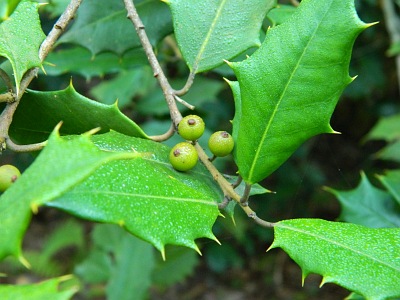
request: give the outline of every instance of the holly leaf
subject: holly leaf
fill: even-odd
[[[393,171],[388,171],[383,175],[378,176],[378,178],[391,194],[396,199],[398,204],[400,205],[400,170],[391,170]]]
[[[129,159],[141,157],[143,154],[128,152],[115,152],[99,150],[90,140],[90,134],[85,134],[64,141],[59,135],[57,127],[50,136],[46,146],[34,162],[22,175],[0,198],[0,214],[2,218],[0,225],[0,260],[9,255],[12,255],[20,259],[20,261],[25,262],[21,252],[21,247],[22,239],[31,218],[32,211],[36,213],[39,207],[46,203],[55,199],[86,178],[103,164],[112,160],[121,159]]]
[[[147,65],[129,70],[123,70],[115,77],[109,80],[102,82],[90,90],[90,94],[103,103],[112,105],[118,99],[118,106],[121,108],[125,107],[131,103],[135,95],[144,94],[153,87],[155,82],[152,70]]]
[[[240,86],[241,111],[239,125],[234,131],[238,132],[234,158],[239,168],[239,173],[249,185],[258,182],[266,177],[279,167],[303,142],[315,135],[322,133],[335,133],[328,123],[342,90],[352,81],[348,74],[349,62],[353,44],[358,34],[370,25],[363,23],[357,16],[354,6],[353,0],[338,0],[320,1],[303,1],[289,20],[281,25],[269,29],[262,45],[252,56],[242,62],[229,63],[236,75]]]
[[[96,0],[85,0],[80,7],[77,15],[76,20],[69,30],[60,38],[59,43],[71,43],[83,46],[90,50],[93,56],[99,53],[109,51],[121,55],[129,49],[141,47],[140,41],[130,20],[126,18],[127,13],[122,1]],[[169,9],[165,4],[157,0],[150,0],[137,3],[135,2],[137,9],[139,15],[146,28],[146,32],[149,37],[151,44],[154,46],[162,39],[173,31],[171,17]]]
[[[393,142],[400,139],[400,114],[396,114],[388,117],[381,118],[378,122],[367,135],[364,140],[384,140],[388,142]]]
[[[362,295],[368,299],[380,300],[400,296],[400,247],[400,228],[373,229],[358,225],[314,219],[295,219],[276,223],[274,228],[275,238],[270,248],[282,248],[302,269],[303,284],[307,274],[316,273],[324,276],[321,285],[327,283],[334,283]]]
[[[272,9],[267,15],[268,20],[271,22],[272,26],[276,26],[283,23],[290,18],[295,11],[296,11],[296,7],[295,7],[291,5],[280,5],[275,8]]]
[[[39,48],[45,36],[41,28],[38,12],[37,13],[38,3],[34,3],[29,1],[22,1],[17,7],[10,17],[0,24],[0,56],[6,57],[11,63],[15,80],[17,95],[19,92],[19,88],[21,80],[26,71],[32,68],[41,66],[41,61],[38,54]]]
[[[49,134],[56,124],[62,121],[63,125],[59,131],[63,135],[80,134],[97,127],[101,128],[100,132],[104,133],[113,130],[132,136],[147,138],[147,135],[142,131],[138,125],[121,113],[116,102],[112,105],[105,105],[89,99],[76,92],[71,83],[66,89],[58,91],[44,92],[29,90],[24,95],[14,116],[13,121],[10,127],[10,136],[15,140],[25,144],[36,143],[46,140]]]
[[[350,191],[340,191],[329,188],[325,189],[337,197],[342,207],[342,210],[339,218],[344,221],[358,224],[374,228],[391,227],[400,227],[400,207],[394,200],[390,194],[382,190],[375,188],[369,181],[365,174],[361,172],[361,181],[358,187]]]
[[[117,73],[121,71],[141,66],[147,65],[148,63],[147,57],[142,49],[136,49],[127,51],[122,57],[110,52],[98,54],[94,58],[86,48],[85,48],[79,46],[51,52],[47,57],[46,60],[49,64],[46,68],[46,74],[52,76],[57,76],[68,73],[73,73],[81,75],[88,80],[95,76],[102,77],[106,74],[113,73]]]
[[[219,188],[205,167],[200,163],[193,169],[187,172],[179,172],[173,169],[168,160],[170,148],[162,144],[143,139],[125,136],[114,131],[106,134],[93,136],[93,141],[102,149],[106,151],[127,151],[149,153],[148,157],[140,162],[134,160],[117,162],[105,165],[84,182],[48,205],[54,207],[59,208],[79,217],[100,222],[118,224],[133,234],[142,239],[149,242],[159,249],[165,259],[165,244],[171,244],[185,246],[199,251],[194,241],[198,238],[205,237],[216,240],[212,232],[212,227],[219,213],[217,204],[223,197]]]
[[[20,299],[41,300],[46,299],[59,300],[63,300],[72,299],[72,296],[77,292],[79,288],[77,284],[73,284],[72,286],[67,289],[63,288],[60,288],[60,285],[65,284],[67,280],[71,282],[72,276],[64,276],[62,277],[55,278],[38,283],[21,285],[0,285],[0,293],[3,299]]]
[[[260,44],[260,33],[259,31],[266,13],[276,4],[276,0],[260,0],[252,1],[251,6],[247,3],[234,0],[223,0],[219,1],[211,0],[200,1],[194,0],[163,0],[170,6],[173,18],[175,36],[183,56],[192,73],[198,73],[212,69],[222,64],[224,59],[231,59],[251,47],[258,47]]]

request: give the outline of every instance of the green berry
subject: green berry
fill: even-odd
[[[234,147],[234,142],[233,138],[228,132],[224,131],[219,131],[212,134],[209,139],[208,144],[210,150],[214,155],[218,157],[222,157],[226,156],[231,153]]]
[[[11,165],[4,165],[0,167],[0,192],[3,192],[11,186],[18,178],[21,174],[19,170],[15,167]]]
[[[205,125],[203,120],[202,119],[202,118],[196,115],[188,115],[181,120],[178,125],[178,132],[182,137],[183,138],[190,141],[194,141],[200,138],[203,134],[205,129]]]
[[[169,155],[169,159],[171,164],[176,170],[181,171],[187,171],[193,168],[197,163],[198,159],[198,155],[197,151],[193,145],[187,142],[181,142],[174,146],[171,150]]]

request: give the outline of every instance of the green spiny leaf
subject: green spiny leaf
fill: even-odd
[[[3,299],[18,299],[41,300],[45,299],[60,300],[64,300],[71,299],[72,297],[77,291],[79,289],[78,285],[74,281],[68,289],[60,289],[60,284],[68,281],[72,281],[73,278],[70,276],[64,276],[62,277],[55,278],[38,283],[33,284],[19,285],[0,285],[0,293]]]
[[[10,128],[10,136],[15,140],[25,144],[40,142],[46,140],[49,134],[56,124],[62,121],[61,134],[66,135],[79,134],[97,127],[101,128],[101,132],[107,132],[111,129],[128,135],[147,138],[147,135],[141,130],[139,126],[120,112],[116,102],[112,105],[105,105],[89,99],[76,92],[71,83],[66,89],[58,91],[44,92],[29,90],[22,98]]]
[[[147,57],[142,49],[136,49],[128,51],[122,56],[119,56],[113,53],[107,52],[99,54],[94,57],[91,55],[90,51],[82,47],[77,46],[71,48],[54,51],[47,56],[46,60],[50,65],[45,67],[46,74],[52,76],[58,76],[62,74],[69,73],[79,74],[83,76],[88,80],[95,76],[102,77],[106,74],[114,73],[140,66],[147,65],[148,63]]]
[[[121,225],[127,230],[137,236],[151,243],[165,255],[164,248],[166,244],[172,244],[185,246],[198,250],[194,240],[198,238],[205,237],[217,240],[212,232],[212,227],[219,213],[217,202],[223,197],[218,187],[203,165],[199,163],[195,168],[187,172],[179,172],[174,170],[170,164],[168,158],[170,147],[148,140],[126,136],[113,132],[105,134],[93,136],[94,142],[102,149],[109,151],[117,150],[149,153],[148,157],[140,161],[131,160],[106,164],[84,182],[48,205],[62,209],[83,218],[96,221]]]
[[[392,171],[386,171],[384,175],[378,176],[379,179],[382,183],[393,196],[397,201],[397,202],[400,206],[400,170],[394,170]]]
[[[373,229],[353,224],[333,222],[315,219],[296,219],[277,222],[274,228],[275,238],[271,248],[281,247],[302,268],[303,280],[309,273],[316,273],[323,276],[322,284],[332,282],[358,293],[369,299],[379,300],[400,296],[400,228]]]
[[[334,132],[328,123],[342,90],[352,81],[348,74],[348,69],[352,47],[355,39],[360,32],[369,26],[359,20],[355,12],[353,0],[332,0],[326,1],[304,0],[288,21],[269,30],[261,47],[249,58],[242,62],[230,63],[238,79],[240,87],[241,108],[240,121],[233,123],[241,125],[233,131],[238,131],[235,155],[235,160],[239,168],[240,175],[249,183],[256,183],[273,172],[305,141],[314,135]]]
[[[379,121],[368,134],[366,137],[366,140],[384,140],[388,142],[392,142],[400,139],[400,114],[396,114],[388,117],[381,118]]]
[[[90,135],[86,134],[72,138],[69,140],[64,140],[59,136],[58,128],[50,135],[47,145],[35,161],[22,175],[0,198],[0,214],[2,217],[0,225],[0,260],[9,255],[17,257],[24,262],[21,252],[21,247],[22,239],[31,217],[32,211],[37,213],[38,207],[60,196],[75,185],[81,182],[103,164],[111,160],[122,159],[137,158],[142,156],[142,154],[129,152],[120,152],[102,151],[90,141]]]
[[[107,51],[113,52],[121,55],[129,49],[141,47],[141,44],[132,24],[126,17],[127,13],[122,1],[96,0],[85,0],[82,4],[78,12],[76,20],[69,31],[67,31],[59,41],[61,43],[72,43],[80,45],[87,48],[92,52],[93,56],[99,53]],[[161,39],[172,32],[172,25],[171,16],[167,6],[158,0],[150,0],[136,3],[138,12],[146,28],[146,32],[149,36],[152,45],[156,45]]]
[[[39,17],[37,11],[38,4],[28,1],[22,1],[10,17],[0,24],[0,56],[6,57],[11,63],[15,79],[16,89],[18,93],[21,80],[26,71],[32,68],[41,66],[41,61],[38,55],[39,48],[45,36],[41,28]]]
[[[390,194],[382,190],[376,188],[371,184],[363,172],[361,175],[361,181],[359,185],[356,189],[349,191],[340,191],[329,188],[326,189],[335,195],[341,204],[342,208],[340,219],[344,221],[358,224],[374,228],[389,227],[400,227],[400,207],[394,200]]]
[[[173,17],[175,35],[183,56],[191,71],[195,73],[199,73],[213,68],[222,64],[224,59],[231,59],[247,49],[251,47],[256,47],[260,45],[259,32],[262,22],[266,14],[275,4],[276,0],[258,0],[254,1],[250,4],[242,1],[232,0],[207,0],[203,1],[193,0],[163,0],[170,6]]]

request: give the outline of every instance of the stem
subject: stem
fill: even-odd
[[[10,126],[15,112],[22,96],[30,83],[37,75],[39,68],[35,67],[27,72],[21,81],[20,90],[13,103],[8,104],[0,116],[0,143],[6,142],[7,146],[10,146],[10,149],[14,149],[19,152],[36,150],[40,150],[45,145],[43,143],[28,145],[17,145],[10,140],[8,132]],[[73,18],[82,0],[71,0],[66,9],[55,24],[41,45],[38,55],[41,61],[43,62],[64,30]]]
[[[264,227],[273,227],[274,223],[262,220],[256,214],[248,205],[243,205],[241,202],[241,196],[237,194],[234,190],[233,186],[229,183],[209,160],[207,155],[202,148],[197,142],[195,145],[195,147],[198,153],[199,159],[201,160],[220,187],[225,195],[238,203],[244,212],[258,224]]]
[[[174,134],[175,128],[174,124],[172,123],[170,127],[167,132],[161,135],[154,136],[150,136],[150,139],[157,142],[161,142],[167,140]]]
[[[173,124],[176,126],[183,117],[177,107],[175,99],[176,94],[182,94],[186,92],[192,84],[194,79],[194,72],[189,76],[188,80],[183,89],[176,91],[171,87],[158,61],[145,31],[145,27],[142,22],[132,1],[133,0],[123,0],[128,14],[127,16],[133,24],[146,54],[149,62],[162,90],[168,106]],[[199,144],[195,143],[195,147],[198,153],[199,158],[206,167],[223,192],[225,197],[232,199],[238,203],[248,216],[254,220],[258,224],[265,227],[273,227],[274,223],[267,222],[257,217],[255,212],[248,206],[243,206],[241,203],[241,198],[234,190],[232,186],[222,175],[216,168],[209,159],[207,155]]]
[[[240,200],[241,205],[246,206],[248,206],[248,200],[249,198],[252,185],[247,183],[246,182],[245,187],[244,193],[241,199]]]
[[[195,73],[191,71],[188,77],[187,81],[185,85],[182,89],[178,90],[175,90],[175,95],[181,96],[187,93],[192,85],[194,81],[195,75]]]
[[[133,24],[140,40],[143,48],[154,73],[154,77],[156,77],[162,90],[168,106],[170,111],[171,118],[175,126],[176,126],[182,118],[181,114],[177,107],[175,100],[175,91],[170,85],[158,61],[148,37],[145,31],[145,27],[141,20],[133,3],[132,0],[124,0],[125,7],[128,13],[127,16]]]
[[[15,95],[13,93],[7,92],[9,93],[0,94],[0,103],[4,103],[5,102],[7,103],[11,103],[15,101]]]

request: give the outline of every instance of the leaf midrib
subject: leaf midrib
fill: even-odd
[[[204,40],[195,59],[193,63],[193,68],[192,72],[195,73],[198,67],[198,64],[201,59],[210,39],[211,35],[213,32],[219,18],[221,17],[222,11],[227,1],[228,0],[222,0],[222,1],[216,12],[216,14]]]
[[[274,118],[277,113],[279,107],[293,78],[296,73],[303,58],[308,49],[310,44],[323,21],[323,20],[330,9],[327,9],[324,16],[321,18],[321,22],[316,27],[312,35],[311,35],[307,44],[299,58],[297,63],[292,72],[284,88],[272,114],[265,129],[262,137],[259,143],[253,160],[249,172],[249,181],[252,182],[253,174],[256,167],[256,164],[261,154],[261,150],[270,128],[273,122]],[[331,4],[332,6],[332,1]]]
[[[94,195],[92,194],[102,195],[106,195],[130,197],[143,198],[148,198],[160,200],[171,200],[179,202],[187,202],[198,203],[211,206],[217,206],[217,203],[213,201],[208,201],[200,199],[186,198],[173,197],[165,196],[160,196],[144,194],[130,193],[121,192],[107,191],[99,191],[93,190],[91,191],[85,191],[83,192],[81,191],[70,192],[67,194],[72,195],[87,194]]]

